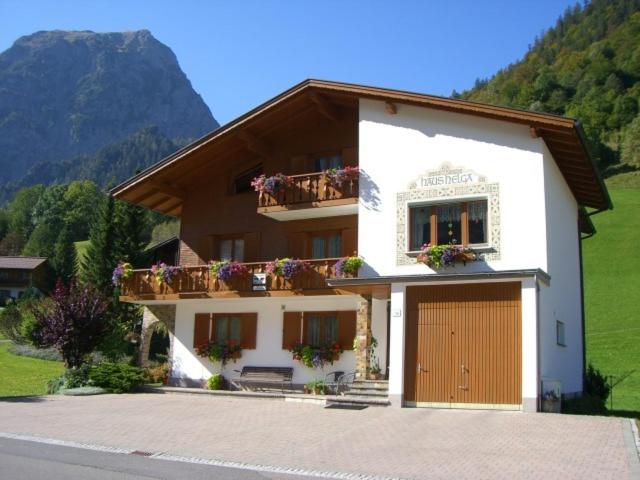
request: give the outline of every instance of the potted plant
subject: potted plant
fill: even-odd
[[[166,264],[163,262],[159,262],[161,263],[152,265],[151,269],[151,273],[159,285],[163,284],[170,284],[172,281],[176,273],[180,271],[180,267],[172,266]]]
[[[223,368],[230,360],[234,362],[241,357],[241,347],[238,342],[230,341],[218,342],[212,341],[208,341],[196,347],[196,351],[199,356],[206,358],[213,363],[220,362]]]
[[[244,276],[247,272],[246,267],[241,263],[234,261],[212,261],[209,265],[210,273],[216,278],[224,282],[228,282],[235,278]]]
[[[341,187],[343,183],[349,182],[358,179],[359,175],[359,166],[347,166],[342,168],[333,168],[324,171],[325,175],[329,182],[333,187]]]
[[[276,258],[273,262],[268,262],[265,269],[267,273],[274,274],[289,280],[308,269],[308,262],[302,260],[286,258],[280,259]]]
[[[290,351],[294,360],[298,361],[308,368],[323,368],[328,364],[332,364],[339,359],[343,351],[342,347],[336,343],[329,345],[318,347],[302,343],[297,343]]]
[[[277,196],[278,193],[283,192],[292,184],[292,178],[281,173],[276,174],[268,177],[263,174],[253,179],[251,183],[255,190],[260,193],[261,196],[266,193],[272,196]]]
[[[122,280],[130,279],[133,275],[133,269],[131,264],[127,262],[122,262],[121,260],[113,271],[112,276],[112,282],[115,287],[117,287],[121,284]]]
[[[364,258],[357,256],[351,256],[340,259],[336,262],[335,267],[335,273],[337,277],[357,276],[359,270],[364,264]]]
[[[370,380],[380,380],[384,378],[384,375],[381,370],[377,356],[372,356],[370,362],[369,375],[368,375]]]
[[[308,382],[304,386],[304,393],[307,394],[319,395],[323,395],[327,393],[327,387],[323,380],[313,380]]]
[[[206,384],[207,389],[212,390],[224,390],[226,383],[225,379],[222,374],[214,374],[207,379]]]
[[[460,261],[466,264],[467,261],[473,261],[477,259],[477,255],[471,249],[453,244],[439,245],[424,244],[416,260],[436,270],[445,267],[454,266],[456,262]]]
[[[549,390],[543,393],[542,400],[542,411],[549,413],[561,413],[561,400],[559,394],[554,390]]]

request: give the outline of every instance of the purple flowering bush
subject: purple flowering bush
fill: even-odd
[[[335,187],[340,187],[344,183],[349,181],[358,179],[359,175],[359,166],[350,167],[352,166],[347,166],[343,168],[335,168],[329,169],[324,172],[328,179],[331,184]]]
[[[247,271],[246,267],[241,263],[233,261],[214,261],[209,264],[210,273],[221,281],[227,282],[231,280],[235,277],[239,277],[245,275]]]
[[[121,281],[130,278],[133,274],[133,269],[130,263],[126,262],[119,262],[115,269],[113,270],[112,277],[112,284],[116,287],[120,285]]]
[[[265,269],[267,273],[273,274],[284,277],[285,279],[290,280],[300,273],[306,271],[308,268],[308,262],[298,259],[282,258],[284,259],[277,259],[271,262],[268,262]]]
[[[163,262],[151,266],[151,272],[155,279],[158,284],[167,283],[167,284],[171,283],[175,274],[180,271],[180,267],[172,266],[168,265]]]

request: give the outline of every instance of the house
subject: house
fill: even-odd
[[[355,371],[364,378],[377,365],[387,376],[392,405],[493,408],[536,411],[550,390],[568,397],[582,393],[584,365],[584,328],[581,253],[582,236],[595,234],[590,215],[613,207],[588,151],[579,121],[558,116],[394,90],[308,79],[193,143],[113,189],[116,197],[181,219],[179,269],[159,278],[148,270],[136,271],[122,284],[122,300],[146,305],[145,322],[164,321],[171,331],[172,385],[198,385],[222,366],[196,354],[202,342],[240,341],[242,357],[222,370],[225,376],[235,379],[241,366],[293,366],[295,385],[322,378],[327,371]],[[336,343],[345,351],[322,368],[307,368],[289,350],[301,343],[326,360],[324,345]],[[304,269],[291,263],[290,278],[266,262],[287,257],[307,260]],[[341,259],[355,253],[365,260],[359,271],[340,276]],[[245,265],[222,275],[208,263],[221,260],[235,260]],[[260,193],[252,189],[252,180],[265,173]]]
[[[162,241],[156,243],[146,248],[145,254],[148,259],[149,265],[163,263],[171,265],[175,265],[178,264],[179,252],[179,238],[175,235],[173,235]]]
[[[31,288],[35,288],[42,289],[46,281],[46,258],[36,257],[6,256],[0,256],[0,304],[4,305],[8,299],[17,299],[23,295],[25,291]]]

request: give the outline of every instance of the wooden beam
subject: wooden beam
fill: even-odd
[[[330,120],[338,123],[341,119],[341,115],[340,113],[333,103],[332,103],[325,97],[321,95],[314,91],[309,92],[309,97],[316,106],[319,112],[324,116]]]
[[[146,207],[150,209],[154,210],[163,205],[174,200],[171,196],[165,196],[165,197],[159,200],[158,200],[151,204]]]
[[[537,138],[541,137],[541,134],[538,128],[533,126],[530,126],[530,134],[531,138]]]
[[[242,130],[237,133],[237,137],[246,144],[247,148],[252,152],[264,157],[268,157],[271,155],[272,149],[270,145],[250,132],[246,130]]]
[[[388,114],[393,115],[397,114],[397,107],[395,103],[388,101],[386,101],[385,104],[385,109]]]
[[[185,191],[175,186],[171,185],[167,183],[161,182],[155,181],[157,182],[151,182],[152,186],[162,193],[168,196],[178,199],[182,201],[186,199],[187,195]]]
[[[151,188],[144,193],[138,196],[131,200],[129,201],[134,204],[138,204],[150,197],[158,193],[158,190],[154,188]]]

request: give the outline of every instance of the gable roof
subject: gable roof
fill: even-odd
[[[580,206],[601,210],[612,208],[611,200],[593,159],[588,150],[583,130],[578,120],[556,115],[478,103],[463,100],[382,88],[329,81],[309,79],[304,81],[190,144],[112,189],[112,194],[118,198],[170,215],[180,216],[186,185],[180,185],[180,179],[188,177],[195,170],[218,159],[223,148],[242,135],[248,135],[259,143],[260,132],[268,131],[266,127],[289,120],[296,111],[314,105],[326,115],[336,115],[341,109],[352,108],[357,111],[358,100],[362,98],[411,105],[498,120],[529,126],[532,136],[542,138],[552,154]],[[186,169],[184,174],[179,174],[181,168]]]
[[[17,269],[32,270],[44,263],[48,259],[41,257],[33,257],[11,256],[0,256],[0,269]]]

